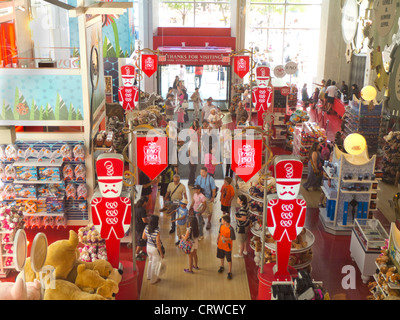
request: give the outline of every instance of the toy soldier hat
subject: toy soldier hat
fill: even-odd
[[[104,183],[113,183],[122,182],[123,178],[124,166],[124,161],[122,155],[118,154],[103,154],[98,157],[96,164],[96,168],[98,181]]]
[[[295,185],[301,183],[303,168],[303,164],[300,160],[296,159],[288,159],[282,158],[284,159],[277,159],[275,166],[275,178],[277,184],[286,185]]]
[[[263,66],[262,67],[258,67],[256,70],[256,78],[260,80],[266,80],[270,78],[270,68]]]
[[[126,65],[121,67],[121,77],[126,78],[134,78],[136,73],[135,71],[135,67],[131,65]]]

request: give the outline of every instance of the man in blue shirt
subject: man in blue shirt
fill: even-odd
[[[176,210],[175,220],[171,220],[171,222],[176,222],[176,228],[178,240],[175,244],[178,245],[182,236],[186,234],[186,224],[189,211],[188,212],[187,206],[188,202],[186,199],[182,199],[179,203],[180,205]]]
[[[209,175],[208,174],[207,169],[206,167],[202,167],[200,171],[200,175],[196,178],[195,183],[195,185],[200,185],[206,198],[207,198],[207,210],[206,208],[208,220],[206,228],[208,231],[211,227],[211,221],[213,210],[213,204],[215,199],[216,191],[216,187],[214,178]],[[200,228],[203,226],[199,226]]]

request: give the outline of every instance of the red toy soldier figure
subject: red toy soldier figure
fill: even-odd
[[[253,97],[253,102],[257,111],[258,117],[258,125],[263,125],[263,114],[267,111],[270,106],[272,101],[273,91],[272,87],[270,85],[270,68],[262,66],[256,69],[256,77],[257,87],[253,89],[252,93]]]
[[[135,109],[135,106],[138,101],[138,87],[134,86],[135,76],[136,72],[134,66],[129,65],[121,66],[121,74],[123,85],[119,89],[119,101],[121,106],[123,107],[125,111],[131,111]]]
[[[97,191],[94,195],[91,204],[92,211],[91,215],[93,224],[99,232],[101,236],[106,242],[107,256],[109,261],[114,268],[118,268],[119,264],[120,239],[124,237],[130,226],[131,222],[131,201],[129,197],[121,197],[121,194],[123,182],[124,162],[123,156],[119,154],[101,154],[96,161],[96,168],[100,193]]]
[[[301,161],[291,156],[278,156],[275,161],[275,174],[277,194],[268,197],[267,210],[267,226],[269,231],[277,243],[276,256],[277,263],[274,267],[275,276],[281,281],[286,281],[290,280],[290,274],[288,270],[288,265],[292,241],[294,241],[302,230],[305,222],[306,206],[306,202],[302,197],[298,195],[302,176],[303,166]]]

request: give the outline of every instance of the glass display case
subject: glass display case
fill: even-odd
[[[362,245],[365,251],[374,251],[379,252],[381,247],[385,245],[385,240],[390,237],[381,224],[378,219],[355,219],[354,228],[354,232]]]

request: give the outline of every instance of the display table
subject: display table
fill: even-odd
[[[379,221],[375,219],[356,219],[353,230],[352,229],[350,248],[350,253],[352,260],[356,262],[360,270],[363,283],[367,283],[371,276],[375,274],[377,268],[375,263],[376,259],[380,254],[380,249],[389,237]]]

